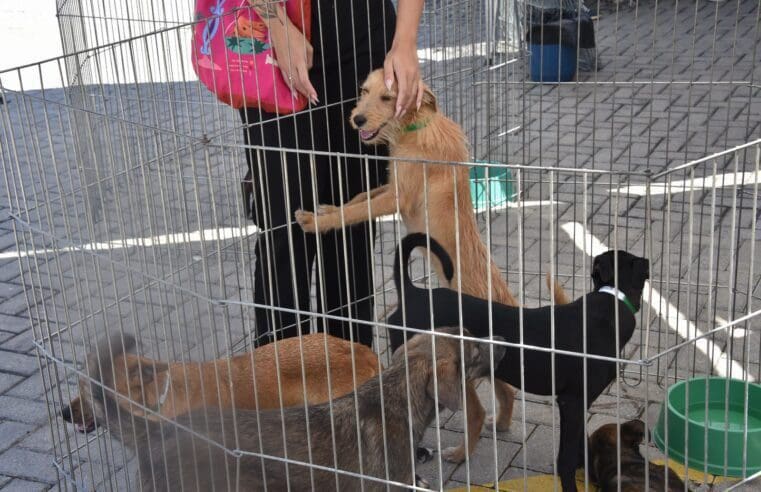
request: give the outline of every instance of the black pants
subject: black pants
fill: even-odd
[[[312,270],[315,265],[317,311],[331,315],[369,321],[373,319],[372,280],[374,238],[367,223],[318,235],[304,233],[292,217],[297,209],[313,210],[319,204],[339,205],[359,193],[378,186],[385,180],[386,161],[345,158],[288,152],[288,148],[346,153],[372,153],[383,155],[385,148],[370,149],[361,145],[356,131],[349,126],[348,117],[354,105],[358,86],[370,71],[381,66],[392,39],[395,16],[390,2],[371,2],[371,22],[368,29],[367,2],[360,0],[338,11],[333,1],[313,2],[312,21],[312,40],[315,64],[309,75],[321,101],[319,106],[294,115],[280,117],[252,108],[240,110],[246,127],[245,144],[278,147],[284,150],[247,151],[247,159],[253,194],[251,206],[254,223],[266,232],[259,236],[255,248],[255,302],[260,304],[309,311]],[[269,342],[275,332],[279,338],[294,336],[308,329],[309,316],[259,307],[255,311],[258,342]],[[354,340],[369,345],[373,344],[371,323],[350,323],[338,320],[318,318],[318,328],[336,336],[349,339],[351,324]]]

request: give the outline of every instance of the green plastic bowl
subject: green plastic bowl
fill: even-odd
[[[716,377],[690,379],[673,384],[668,390],[666,400],[661,408],[657,424],[653,432],[653,439],[658,448],[677,462],[684,463],[685,455],[689,467],[701,471],[705,469],[713,475],[738,477],[750,475],[761,470],[761,385],[750,383],[746,389],[745,381]],[[745,471],[743,469],[743,458],[746,426],[745,403],[747,394],[747,458]]]
[[[503,205],[509,201],[515,201],[517,193],[514,191],[513,180],[511,174],[510,169],[505,167],[488,167],[489,176],[487,181],[486,174],[487,166],[472,166],[470,172],[470,189],[473,206],[476,211],[481,211]],[[485,161],[475,161],[482,162],[488,163]]]

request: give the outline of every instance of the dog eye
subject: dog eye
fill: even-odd
[[[382,101],[387,102],[392,100],[393,98],[391,96],[387,95],[382,95],[381,98]]]

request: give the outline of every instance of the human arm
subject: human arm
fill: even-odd
[[[391,48],[387,54],[384,64],[384,79],[389,90],[395,78],[398,87],[396,117],[402,116],[414,103],[418,109],[421,105],[423,94],[422,81],[420,75],[419,61],[417,55],[417,40],[418,28],[425,0],[398,0],[396,26]]]
[[[302,32],[292,23],[286,14],[284,7],[284,3],[276,0],[248,0],[251,5],[268,28],[275,58],[286,82],[290,87],[303,95],[313,103],[318,103],[317,94],[309,79],[309,70],[312,66],[313,60],[313,48]]]

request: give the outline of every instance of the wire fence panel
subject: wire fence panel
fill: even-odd
[[[761,467],[759,397],[761,340],[756,325],[761,290],[758,213],[761,142],[758,54],[761,2],[554,2],[426,1],[417,44],[423,77],[435,97],[413,122],[388,124],[408,136],[389,139],[390,158],[359,142],[361,134],[343,122],[374,117],[373,87],[310,106],[301,113],[263,122],[253,109],[238,115],[199,83],[192,66],[193,7],[173,2],[60,0],[57,8],[66,55],[0,73],[3,194],[11,217],[49,414],[52,455],[61,488],[96,490],[261,489],[271,490],[496,487],[533,490],[566,489],[578,464],[579,489],[605,485],[595,457],[607,457],[612,476],[625,475],[640,486],[665,491],[659,465],[710,490],[748,486]],[[557,7],[568,18],[578,62],[571,81],[541,84],[531,72],[537,49],[531,23]],[[407,251],[415,232],[435,238],[453,263],[451,271],[430,241],[420,244],[434,254],[413,253],[408,270],[413,283],[395,283],[395,261]],[[353,75],[338,72],[320,86],[328,94]],[[612,303],[603,286],[633,293],[634,299]],[[593,49],[583,42],[584,24],[593,26]],[[444,127],[430,145],[413,140]],[[625,431],[639,428],[633,456]],[[275,128],[282,142],[257,138]],[[581,60],[591,57],[593,70],[581,71]],[[294,128],[307,134],[285,144]],[[606,256],[611,248],[632,254]],[[331,141],[333,127],[345,130]]]

